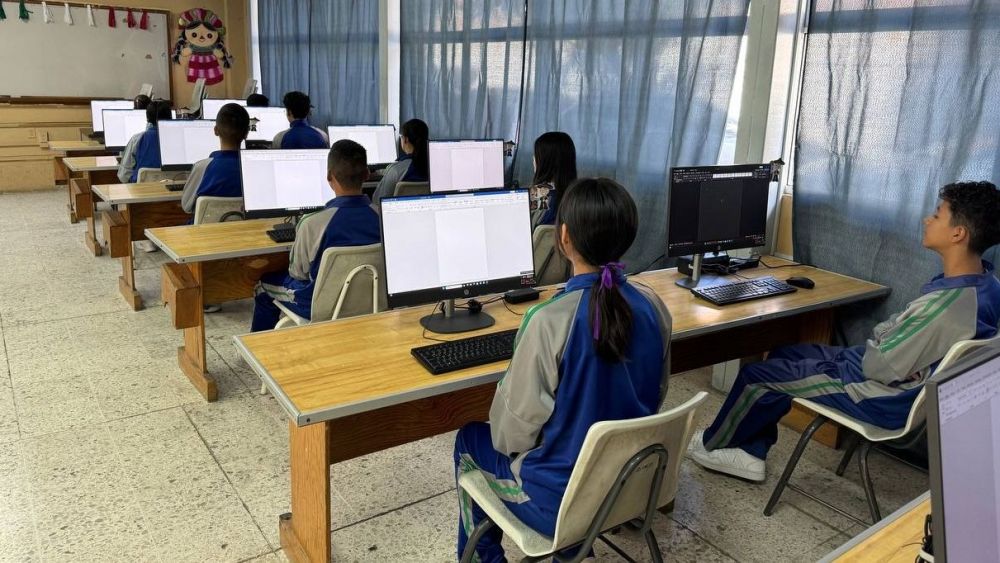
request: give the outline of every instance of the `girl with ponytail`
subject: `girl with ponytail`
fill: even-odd
[[[596,422],[644,417],[658,412],[667,388],[671,318],[665,305],[651,289],[627,281],[620,261],[636,237],[638,218],[636,206],[626,190],[614,180],[585,178],[572,183],[560,196],[555,222],[559,250],[573,266],[573,275],[561,293],[527,311],[518,334],[511,363],[495,394],[490,413],[490,423],[471,423],[458,432],[454,454],[457,474],[478,467],[494,484],[506,506],[521,520],[542,534],[553,536],[559,506],[588,430]],[[484,515],[460,489],[459,557],[472,531]],[[475,548],[482,562],[504,560],[499,532],[487,533]]]
[[[419,119],[410,119],[401,126],[399,137],[400,150],[403,154],[398,160],[384,171],[382,179],[377,187],[373,196],[373,203],[377,205],[383,197],[388,197],[394,194],[397,182],[427,182],[429,178],[429,160],[428,151],[429,129],[427,124]]]

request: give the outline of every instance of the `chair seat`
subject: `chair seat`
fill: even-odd
[[[537,532],[522,522],[513,514],[493,491],[484,475],[478,469],[460,474],[458,481],[459,488],[467,492],[475,502],[523,552],[530,557],[539,557],[547,555],[554,551],[553,540]]]
[[[295,313],[281,302],[277,300],[274,300],[274,304],[280,309],[283,314],[293,321],[297,326],[302,326],[310,323],[309,319],[306,319],[300,316]]]
[[[893,440],[900,438],[907,434],[912,429],[906,426],[895,430],[890,430],[857,420],[838,410],[807,399],[795,398],[793,401],[836,423],[857,433],[870,442],[881,442]]]

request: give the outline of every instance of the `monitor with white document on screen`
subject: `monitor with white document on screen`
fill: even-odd
[[[103,110],[134,110],[134,102],[131,100],[96,100],[90,102],[91,106],[92,122],[92,130],[96,133],[104,131]]]
[[[214,133],[215,121],[203,120],[178,120],[167,122],[161,122],[158,127],[162,170],[190,170],[196,162],[209,157],[211,153],[220,150],[220,140]]]
[[[244,206],[247,217],[254,218],[289,216],[324,207],[335,195],[327,180],[327,160],[329,151],[325,149],[296,149],[292,150],[240,150],[240,163],[244,195]]]
[[[504,187],[504,142],[500,140],[463,140],[459,141],[429,141],[429,162],[430,190],[435,193],[487,189],[498,189]]]
[[[365,148],[368,165],[383,165],[397,161],[396,134],[394,125],[355,125],[353,126],[328,126],[328,135],[331,145],[339,140],[348,139],[356,142]]]
[[[247,139],[250,142],[260,142],[264,141],[271,142],[277,134],[289,127],[289,123],[286,116],[286,110],[283,108],[271,107],[245,107],[250,117],[250,130]]]
[[[147,115],[147,110],[123,109],[106,110],[102,111],[105,130],[105,147],[110,150],[122,150],[133,136],[146,130],[148,122]],[[176,116],[172,110],[171,117]]]
[[[524,190],[497,191],[456,194],[437,194],[384,198],[381,202],[381,221],[389,307],[396,307],[446,301],[444,312],[427,316],[420,321],[429,330],[440,333],[461,332],[491,326],[494,320],[484,312],[455,311],[453,300],[529,287],[535,283],[528,191]]]
[[[229,103],[235,103],[244,107],[247,105],[245,99],[213,99],[207,98],[202,101],[202,113],[201,118],[207,120],[214,120],[222,107]],[[287,127],[287,119],[286,121],[286,129]]]

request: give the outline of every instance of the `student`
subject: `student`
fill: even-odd
[[[324,210],[307,216],[298,224],[288,272],[265,274],[257,286],[252,326],[253,332],[273,329],[279,320],[280,311],[273,302],[275,298],[303,318],[310,318],[314,286],[323,253],[327,248],[375,244],[381,241],[379,218],[368,197],[362,194],[362,185],[369,175],[365,149],[354,141],[343,139],[335,142],[329,153],[327,179],[336,197],[327,203]]]
[[[588,430],[595,422],[642,417],[657,413],[667,391],[671,318],[665,305],[650,288],[626,281],[620,259],[635,239],[638,219],[636,206],[624,188],[611,179],[581,179],[566,190],[556,220],[559,250],[572,263],[574,275],[560,294],[528,311],[521,325],[512,360],[497,389],[487,423],[469,423],[457,433],[454,455],[456,474],[479,467],[514,515],[543,535],[553,536],[558,509]],[[485,514],[460,492],[459,557],[463,551],[469,535]],[[476,548],[483,562],[505,561],[498,528],[486,534]]]
[[[560,196],[577,177],[576,155],[574,142],[570,136],[563,132],[554,131],[545,133],[539,136],[534,143],[533,163],[535,172],[531,188],[529,189],[532,213],[532,227],[554,224]]]
[[[253,93],[246,99],[246,103],[247,107],[269,107],[269,100],[267,96],[257,93]]]
[[[235,103],[229,103],[220,108],[216,118],[214,130],[220,141],[220,150],[211,153],[209,157],[195,163],[184,187],[181,203],[183,210],[188,213],[193,213],[196,206],[197,198],[203,196],[226,197],[243,197],[242,180],[240,168],[239,151],[240,146],[247,136],[249,129],[249,116],[245,108]]]
[[[136,183],[139,168],[161,168],[161,160],[157,125],[159,121],[171,119],[171,109],[169,103],[161,100],[151,102],[146,108],[147,127],[144,132],[135,134],[129,141],[123,151],[117,174],[119,180],[123,183]]]
[[[152,100],[148,95],[143,94],[139,94],[133,99],[134,105],[134,109],[138,110],[142,110],[147,109]]]
[[[400,130],[399,144],[403,155],[393,164],[384,171],[383,176],[377,187],[373,197],[374,204],[378,205],[383,197],[389,197],[394,194],[397,182],[427,182],[429,178],[428,147],[429,130],[427,124],[419,119],[411,119],[403,124]]]
[[[984,251],[1000,242],[1000,192],[988,181],[948,184],[939,191],[940,202],[932,215],[924,219],[923,246],[939,254],[944,272],[928,282],[917,297],[900,313],[877,325],[866,345],[845,348],[808,344],[788,346],[773,351],[766,361],[743,366],[715,421],[706,430],[696,433],[689,446],[688,456],[705,468],[753,481],[765,480],[765,456],[777,439],[777,423],[790,409],[793,397],[804,397],[839,410],[866,423],[891,430],[904,427],[913,402],[925,382],[953,344],[962,340],[994,337],[1000,318],[1000,283],[994,275],[993,266],[980,258]]]
[[[329,148],[329,140],[326,132],[310,125],[307,119],[311,111],[311,104],[309,96],[301,92],[294,91],[284,94],[283,105],[286,110],[286,115],[290,123],[290,128],[279,133],[275,137],[272,144],[274,149],[308,149]]]

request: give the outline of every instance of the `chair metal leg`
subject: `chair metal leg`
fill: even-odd
[[[862,438],[852,433],[849,439],[849,443],[846,448],[845,453],[836,471],[836,475],[843,476],[850,461],[856,451],[860,445]]]
[[[486,517],[476,526],[471,536],[469,537],[461,558],[461,563],[471,563],[475,555],[477,545],[482,536],[494,526],[494,522],[490,518]]]
[[[654,563],[663,563],[663,558],[656,539],[651,529],[645,529],[644,535],[651,558]]]
[[[873,484],[869,471],[868,460],[868,456],[871,450],[872,444],[866,440],[861,445],[858,454],[859,471],[866,496],[873,524],[879,522],[881,518],[880,512],[875,495]]]
[[[827,419],[823,415],[818,415],[803,432],[766,506],[764,510],[764,516],[771,516],[775,507],[779,500],[804,450],[812,436]]]

